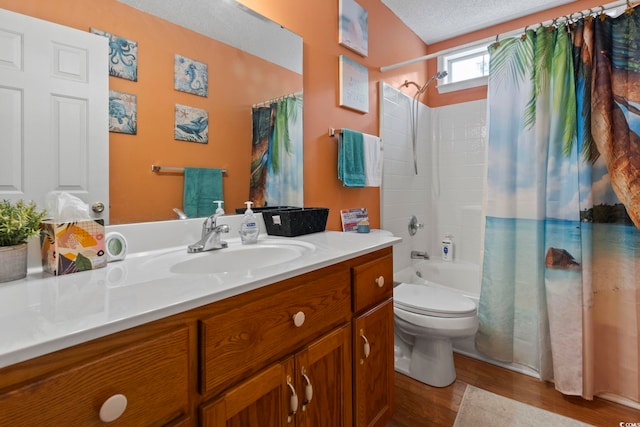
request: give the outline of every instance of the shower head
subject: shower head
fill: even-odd
[[[409,87],[409,85],[413,85],[415,86],[417,90],[416,97],[422,94],[435,79],[441,79],[447,76],[449,72],[445,71],[439,71],[435,74],[421,87],[416,83],[412,81],[407,81],[406,79],[402,86],[407,87]]]
[[[441,79],[447,76],[448,74],[449,73],[445,70],[446,71],[439,71],[433,76],[437,79]]]
[[[449,72],[445,71],[439,71],[431,77],[419,91],[420,94],[424,92],[432,82],[433,80],[437,79],[441,79],[447,76]]]

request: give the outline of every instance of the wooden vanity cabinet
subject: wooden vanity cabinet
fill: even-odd
[[[256,373],[271,363],[283,359],[335,327],[349,322],[351,317],[351,299],[349,271],[345,268],[331,266],[318,273],[314,272],[304,275],[306,279],[289,287],[283,287],[273,294],[250,300],[240,298],[236,307],[218,313],[201,321],[201,392],[205,394],[218,392],[246,377]]]
[[[292,356],[278,363],[272,365],[227,391],[218,399],[201,407],[200,419],[202,427],[230,427],[234,426],[273,427],[350,426],[352,421],[351,402],[351,374],[350,325],[344,325],[320,338]]]
[[[355,423],[356,427],[386,426],[392,415],[393,411],[394,366],[393,341],[393,301],[389,299],[353,319],[354,349],[354,403]]]
[[[103,425],[99,411],[106,400],[119,393],[127,397],[127,406],[123,414],[107,425],[233,426],[382,426],[390,418],[393,402],[393,354],[392,265],[391,248],[386,248],[187,311],[0,369],[0,426],[67,425]],[[365,356],[365,337],[369,345]]]
[[[393,336],[393,262],[391,248],[368,255],[364,262],[360,262],[352,266],[353,302],[354,317],[352,321],[353,330],[354,402],[354,426],[361,427],[385,426],[392,416],[393,408],[394,367]]]

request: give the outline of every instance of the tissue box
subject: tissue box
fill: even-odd
[[[62,275],[105,267],[107,263],[107,258],[105,252],[105,236],[104,221],[100,219],[61,223],[49,221],[43,221],[40,225],[41,231],[40,236],[43,270],[55,275]]]

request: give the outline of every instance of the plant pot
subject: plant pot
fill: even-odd
[[[27,276],[27,242],[13,246],[0,247],[0,283],[21,279]]]

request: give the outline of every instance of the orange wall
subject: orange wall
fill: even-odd
[[[299,75],[226,45],[138,11],[113,0],[0,0],[0,7],[86,31],[92,27],[136,41],[138,45],[138,82],[112,77],[109,82],[110,89],[137,95],[137,135],[110,132],[110,222],[114,224],[175,218],[173,207],[182,207],[183,173],[151,173],[151,164],[177,167],[188,166],[226,168],[228,172],[223,181],[227,212],[241,206],[248,197],[252,131],[251,105],[302,90],[302,81]],[[174,90],[173,77],[175,53],[207,63],[209,76],[209,96],[203,97]],[[205,144],[173,140],[175,103],[207,110],[209,115],[209,143]]]
[[[270,18],[303,37],[304,59],[304,190],[305,205],[330,207],[330,213],[326,229],[341,230],[339,209],[365,207],[369,210],[372,227],[380,227],[380,194],[378,188],[344,188],[337,178],[337,139],[328,136],[328,127],[347,128],[378,135],[379,129],[378,81],[382,80],[398,89],[406,79],[423,82],[427,79],[423,64],[417,64],[382,74],[378,71],[380,67],[427,54],[426,45],[391,13],[379,0],[358,0],[368,12],[368,57],[363,57],[338,44],[338,0],[325,0],[312,2],[295,0],[239,0],[245,5]],[[365,114],[339,107],[338,76],[338,55],[344,55],[369,69],[369,113]]]
[[[327,229],[341,229],[339,211],[344,208],[365,207],[369,209],[372,228],[380,225],[380,194],[377,188],[354,189],[343,187],[337,177],[337,139],[328,136],[327,129],[345,127],[373,134],[379,134],[378,82],[383,81],[399,89],[405,80],[423,82],[436,71],[436,60],[413,64],[382,73],[379,68],[454,46],[490,37],[535,23],[599,5],[596,1],[583,0],[515,21],[428,46],[403,25],[389,9],[378,0],[358,0],[369,13],[369,53],[365,58],[338,44],[338,0],[312,2],[293,0],[240,0],[243,4],[270,18],[303,37],[304,57],[304,175],[305,205],[330,207]],[[129,136],[111,136],[111,176],[112,218],[125,218],[124,211],[130,210],[134,213],[128,220],[135,221],[153,211],[167,210],[155,205],[158,192],[181,194],[182,179],[155,176],[147,171],[152,163],[168,161],[177,166],[193,160],[193,165],[210,155],[215,159],[217,150],[231,151],[243,165],[249,157],[249,144],[226,140],[217,133],[222,130],[211,125],[210,136],[215,141],[203,147],[189,147],[193,156],[188,158],[166,157],[177,153],[164,151],[167,145],[179,146],[186,143],[174,141],[167,134],[173,126],[172,112],[155,110],[141,111],[143,98],[155,96],[155,91],[171,77],[166,75],[162,81],[154,80],[163,70],[143,66],[150,44],[164,32],[157,29],[155,19],[132,15],[126,20],[110,18],[112,7],[125,7],[112,0],[57,0],[53,3],[34,0],[0,0],[0,6],[83,29],[91,26],[132,38],[140,43],[140,82],[132,87],[131,83],[112,78],[113,89],[138,93],[140,135],[151,145],[143,145]],[[365,114],[338,107],[338,55],[345,55],[369,69],[369,113]],[[440,95],[431,86],[424,101],[434,107],[486,98],[486,87]],[[245,182],[234,188],[224,188],[228,207],[240,206],[248,192],[248,176]],[[182,43],[196,36],[177,33],[178,43],[170,49],[172,61],[173,49],[197,60],[206,53],[194,46],[188,48]],[[219,165],[213,160],[211,165],[203,161],[202,165],[225,167],[241,176],[243,166],[230,159]],[[171,91],[169,104],[182,103],[199,107],[190,94],[185,102],[182,94]],[[121,200],[120,190],[138,187],[140,191],[125,200]],[[141,194],[150,191],[156,196],[140,207]],[[150,128],[141,129],[149,120],[165,130],[159,133]],[[68,14],[61,3],[73,5],[77,13]],[[241,91],[241,86],[228,84],[226,90]],[[129,20],[136,24],[136,31],[128,31]],[[171,218],[172,214],[163,211],[160,219]],[[413,96],[413,89],[401,89]],[[215,73],[211,68],[215,61],[210,60],[210,74]],[[141,92],[142,81],[148,86]],[[172,71],[171,63],[164,66]],[[158,97],[158,103],[167,101]]]

